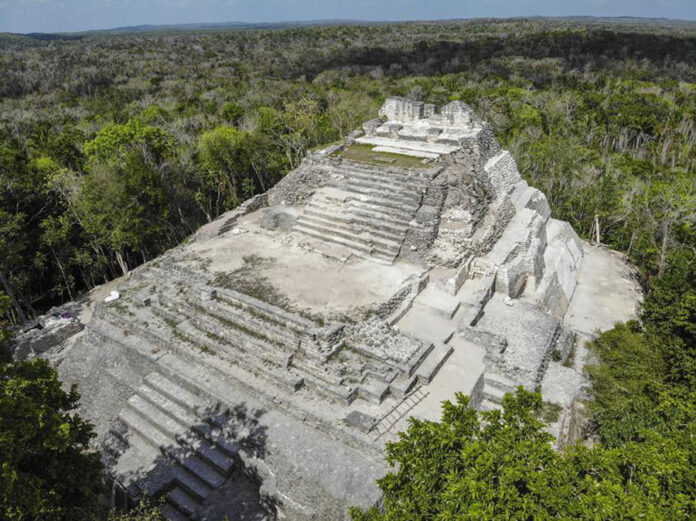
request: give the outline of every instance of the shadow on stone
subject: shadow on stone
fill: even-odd
[[[278,506],[275,499],[263,493],[264,480],[257,467],[257,461],[266,456],[266,427],[260,423],[265,410],[251,409],[242,403],[223,411],[216,408],[209,408],[198,413],[200,421],[185,431],[172,435],[165,425],[151,424],[155,430],[149,432],[119,421],[104,442],[104,458],[111,483],[111,497],[107,500],[111,506],[122,509],[129,509],[145,498],[160,505],[160,511],[169,520],[202,519],[212,521],[225,519],[251,521],[276,519]]]

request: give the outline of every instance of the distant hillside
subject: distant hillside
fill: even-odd
[[[195,30],[218,29],[261,29],[265,28],[278,29],[302,26],[303,27],[333,25],[358,24],[369,23],[364,21],[340,19],[341,20],[321,20],[301,21],[262,23],[252,23],[235,21],[212,23],[195,23],[177,24],[147,25],[126,26],[101,30],[85,31],[90,33],[97,32],[141,32],[164,31],[182,31]]]
[[[160,24],[147,24],[101,29],[97,29],[66,33],[0,33],[0,43],[18,43],[22,41],[61,41],[79,40],[91,35],[166,32],[176,32],[218,30],[235,30],[286,29],[300,27],[311,27],[353,25],[383,25],[397,23],[429,23],[433,24],[471,22],[476,22],[477,19],[458,18],[454,19],[418,21],[373,21],[350,19],[337,19],[276,22],[247,22],[235,21],[206,23]],[[625,16],[617,17],[596,17],[584,15],[577,16],[555,17],[533,16],[508,19],[481,18],[477,21],[484,22],[508,21],[517,20],[543,20],[572,23],[581,23],[588,26],[609,24],[624,25],[636,25],[689,26],[693,25],[695,21],[669,19],[665,18],[645,18]]]

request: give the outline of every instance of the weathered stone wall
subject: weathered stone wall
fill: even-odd
[[[460,101],[454,101],[441,107],[440,112],[443,124],[469,126],[479,126],[483,123],[470,106]]]
[[[489,159],[484,166],[484,171],[493,188],[493,193],[498,197],[503,197],[511,192],[521,180],[515,160],[508,151],[502,151]]]
[[[380,116],[385,117],[389,120],[404,122],[413,122],[424,118],[424,103],[413,101],[404,98],[392,97],[388,97],[379,112]]]
[[[408,229],[399,256],[416,261],[421,262],[425,259],[436,238],[441,213],[447,192],[447,187],[441,173],[428,187],[422,203]]]
[[[326,185],[330,179],[329,173],[327,169],[319,158],[315,158],[310,154],[297,169],[292,172],[292,175],[287,175],[272,188],[268,192],[268,204],[289,206],[302,205],[311,197],[316,189]]]

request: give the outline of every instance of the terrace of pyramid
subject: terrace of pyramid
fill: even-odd
[[[191,240],[131,272],[118,283],[119,299],[97,304],[83,331],[53,356],[63,381],[80,384],[81,414],[94,423],[112,484],[111,503],[127,506],[146,496],[162,500],[162,511],[169,520],[198,519],[344,519],[349,505],[370,506],[381,499],[375,481],[387,471],[382,449],[406,427],[409,416],[439,420],[441,402],[461,392],[470,396],[471,406],[481,410],[499,407],[504,394],[517,388],[541,389],[545,400],[560,405],[563,411],[549,428],[561,444],[574,437],[576,406],[583,393],[584,341],[596,331],[633,316],[639,292],[620,256],[581,241],[568,223],[553,219],[545,195],[522,180],[512,155],[500,147],[489,125],[479,119],[468,105],[456,101],[442,107],[389,97],[378,115],[343,143],[309,154],[301,165],[270,190],[202,228]]]

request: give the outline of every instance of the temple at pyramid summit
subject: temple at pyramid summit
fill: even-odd
[[[639,293],[621,256],[580,240],[569,224],[553,218],[545,195],[522,180],[513,156],[499,145],[490,126],[458,100],[442,107],[395,97],[387,99],[377,116],[341,143],[309,154],[300,166],[267,191],[200,229],[189,241],[129,273],[114,286],[112,297],[98,302],[83,318],[84,330],[43,354],[56,363],[62,380],[80,385],[81,414],[94,423],[112,485],[110,500],[115,506],[133,504],[146,496],[162,502],[161,512],[170,520],[272,519],[307,520],[346,520],[348,507],[374,505],[381,499],[375,480],[385,474],[384,445],[407,427],[409,417],[439,420],[442,402],[461,392],[470,396],[470,406],[483,410],[500,407],[504,394],[518,387],[541,390],[545,401],[560,406],[561,414],[549,427],[561,446],[574,438],[575,418],[587,382],[581,370],[586,352],[584,344],[595,332],[633,316]]]

